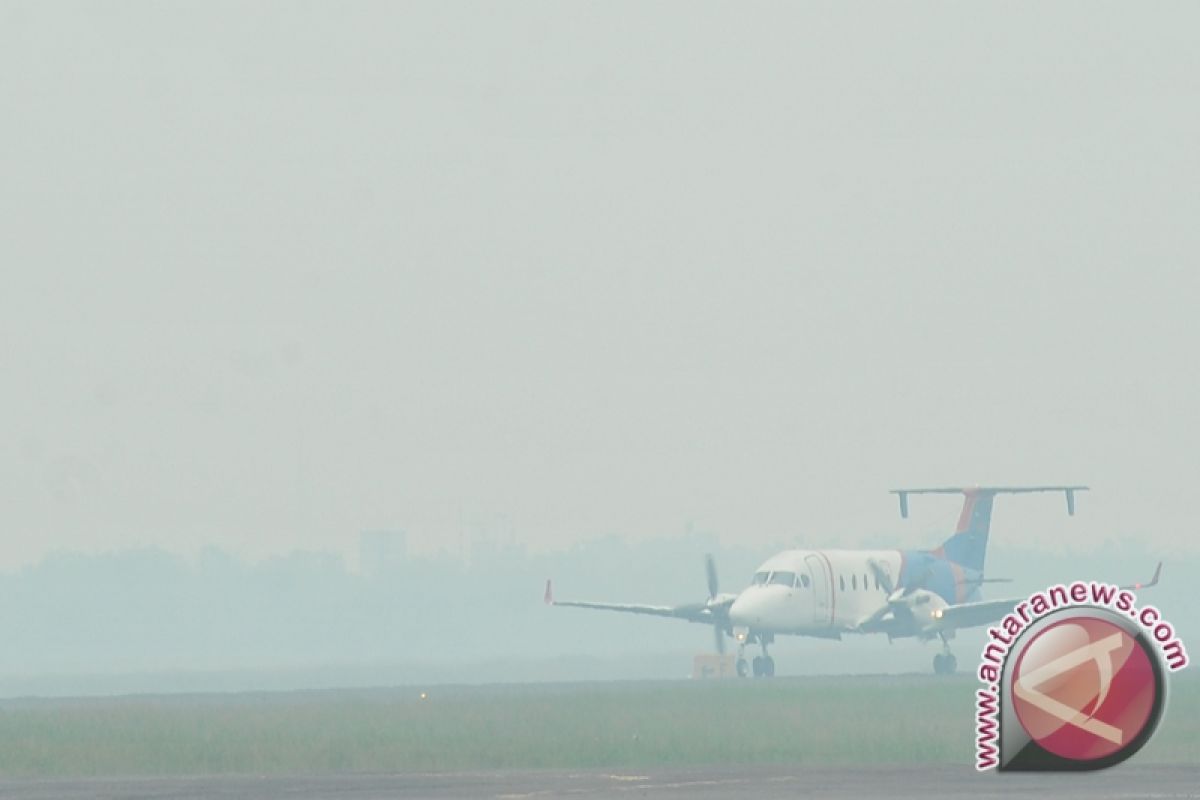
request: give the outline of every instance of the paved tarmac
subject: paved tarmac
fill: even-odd
[[[721,797],[778,800],[807,797],[862,800],[866,798],[970,798],[974,800],[1014,797],[1092,800],[1099,798],[1200,798],[1200,767],[1124,765],[1097,773],[1040,775],[1022,774],[978,774],[968,766],[878,768],[770,767],[699,767],[616,772],[567,770],[310,776],[216,776],[67,780],[0,780],[0,797],[21,800],[100,800],[166,798],[173,800],[276,798],[307,800],[347,798],[354,800],[484,798],[491,800],[523,800],[527,798],[649,798],[653,800],[714,800]]]

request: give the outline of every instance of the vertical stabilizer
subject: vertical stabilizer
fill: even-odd
[[[893,490],[899,497],[902,517],[908,517],[908,496],[918,494],[961,494],[965,499],[954,534],[932,553],[971,570],[982,572],[985,561],[992,509],[995,497],[1000,494],[1018,494],[1038,492],[1063,492],[1066,497],[1068,513],[1073,516],[1075,509],[1075,492],[1087,490],[1087,486],[1033,486],[1029,487],[959,487],[904,489]]]

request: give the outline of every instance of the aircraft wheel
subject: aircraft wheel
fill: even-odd
[[[749,665],[745,658],[739,658],[736,663],[736,671],[739,678],[746,678],[749,672]]]
[[[935,655],[933,664],[935,673],[941,675],[946,675],[953,674],[957,668],[957,662],[956,658],[953,654],[948,653],[944,654],[939,654]]]
[[[753,658],[752,664],[753,674],[755,678],[762,677],[764,673],[763,657],[757,656]]]
[[[775,664],[773,658],[767,655],[763,660],[763,677],[774,677],[775,673]]]

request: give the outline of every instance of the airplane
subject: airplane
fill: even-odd
[[[935,674],[954,674],[958,663],[948,643],[957,630],[997,622],[1024,598],[981,599],[982,584],[1009,581],[983,576],[993,504],[997,495],[1048,492],[1064,492],[1069,516],[1075,513],[1075,493],[1088,490],[1086,486],[1060,486],[916,488],[891,490],[898,497],[901,517],[907,519],[909,496],[931,494],[961,494],[965,499],[954,534],[933,550],[786,550],[771,557],[755,571],[751,585],[740,593],[720,593],[714,559],[705,557],[709,599],[703,602],[668,606],[554,600],[551,581],[546,582],[544,601],[547,605],[616,611],[674,618],[713,626],[717,652],[724,654],[727,635],[737,642],[736,673],[741,677],[773,677],[776,667],[768,649],[778,635],[795,635],[840,640],[843,635],[880,633],[892,638],[940,639],[943,650],[932,659]],[[762,653],[748,663],[744,651],[751,644],[759,644]],[[1161,563],[1152,580],[1137,589],[1156,584],[1161,570]]]

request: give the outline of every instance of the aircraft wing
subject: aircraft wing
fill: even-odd
[[[999,621],[1027,597],[979,601],[949,605],[928,590],[920,589],[913,591],[896,590],[889,598],[887,602],[858,623],[854,630],[864,633],[886,633],[892,636],[931,636],[960,629],[982,626]],[[1117,588],[1139,590],[1154,586],[1159,582],[1162,566],[1160,561],[1150,582],[1122,585]]]
[[[674,606],[573,601],[556,600],[553,596],[551,581],[547,581],[544,601],[548,605],[614,611],[663,617],[678,618],[693,622],[699,622],[711,624],[722,621],[721,612],[727,609],[733,599],[718,598],[716,602],[706,603],[696,603]]]
[[[946,605],[928,591],[922,590],[894,598],[858,623],[856,630],[863,633],[887,633],[892,636],[932,636],[938,633],[988,624],[999,620],[1012,611],[1021,598],[1013,598],[966,603],[955,605]]]
[[[934,612],[937,629],[942,630],[976,627],[998,621],[1011,612],[1024,598],[1007,598],[1003,599],[980,601],[947,606]]]
[[[590,602],[570,601],[551,601],[550,605],[615,611],[665,617],[672,617],[691,618],[689,607],[660,606],[646,605]]]
[[[1015,606],[1027,598],[1008,598],[951,605],[933,612],[934,621],[938,628],[942,630],[975,627],[1000,620],[1007,614],[1013,611]],[[1139,582],[1118,587],[1122,589],[1142,589],[1154,586],[1158,583],[1163,563],[1159,562],[1150,581],[1145,583]]]

